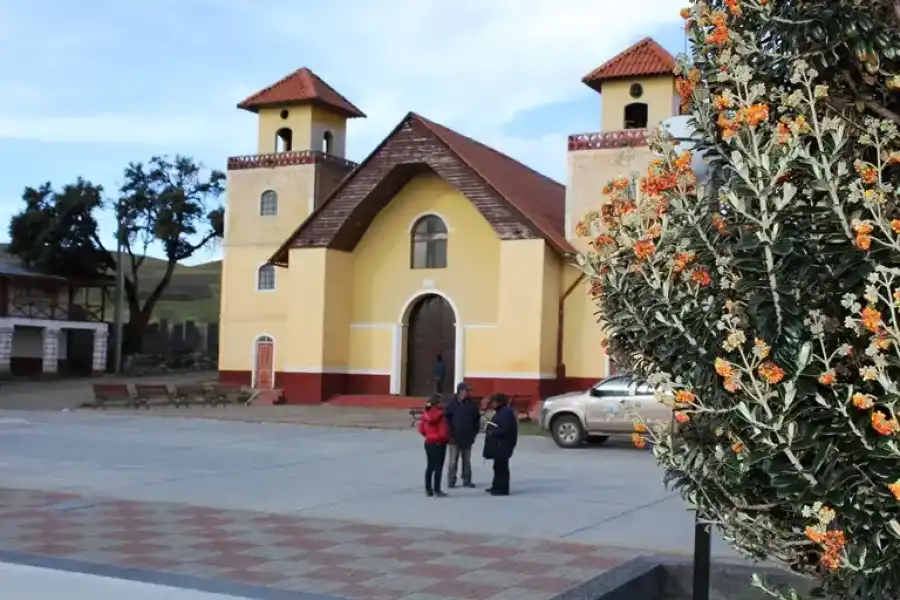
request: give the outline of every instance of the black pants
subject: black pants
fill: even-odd
[[[443,378],[441,377],[436,377],[435,382],[435,393],[442,394],[443,392]]]
[[[493,462],[493,481],[490,489],[495,493],[502,494],[509,494],[510,480],[509,459],[495,459]]]
[[[427,491],[437,492],[441,491],[441,480],[446,456],[447,448],[447,444],[432,444],[425,442],[425,448],[427,463],[425,477],[425,487]]]

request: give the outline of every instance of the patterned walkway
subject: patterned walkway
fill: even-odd
[[[322,594],[356,600],[547,600],[641,554],[632,550],[556,541],[453,533],[444,531],[396,527],[163,503],[149,503],[0,488],[0,549],[125,569],[131,568],[283,590]],[[434,510],[443,510],[438,499]]]

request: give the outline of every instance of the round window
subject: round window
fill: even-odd
[[[280,113],[281,120],[282,119],[287,119],[289,115],[289,111],[287,109],[283,109]]]
[[[643,93],[643,86],[639,83],[633,83],[630,88],[630,94],[632,98],[640,98]]]

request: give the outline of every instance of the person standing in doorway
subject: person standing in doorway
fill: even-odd
[[[424,445],[426,456],[425,487],[426,495],[430,497],[443,497],[447,495],[441,491],[441,481],[449,437],[449,429],[442,405],[442,397],[436,393],[427,400],[425,409],[419,423],[419,432],[425,439]]]
[[[510,492],[510,477],[509,462],[517,445],[518,431],[518,421],[516,413],[509,405],[508,397],[503,394],[496,394],[490,399],[494,412],[485,430],[484,458],[493,461],[493,467],[494,475],[491,487],[485,491],[490,494],[496,496],[508,496]]]
[[[481,418],[479,407],[471,400],[471,388],[467,383],[461,382],[457,385],[455,397],[446,405],[445,414],[448,422],[450,434],[450,442],[448,447],[449,459],[447,478],[448,488],[456,487],[459,462],[462,462],[462,483],[464,487],[471,488],[475,487],[472,481],[471,450],[480,428]]]
[[[441,354],[437,354],[435,362],[434,371],[435,393],[439,394],[443,394],[443,387],[446,371],[446,367]]]

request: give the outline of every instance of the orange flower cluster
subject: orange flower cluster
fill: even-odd
[[[634,425],[634,431],[637,433],[644,433],[648,430],[645,424],[641,422],[636,422]]]
[[[788,117],[782,117],[777,126],[777,139],[778,143],[783,144],[787,143],[791,138],[794,133],[801,134],[810,132],[810,127],[804,116],[801,115],[792,120]]]
[[[890,223],[891,228],[894,233],[896,234],[900,234],[900,219],[893,219]]]
[[[827,386],[832,386],[836,381],[836,374],[833,370],[829,370],[819,376],[818,381],[821,384]]]
[[[874,185],[878,180],[878,170],[873,166],[858,160],[854,164],[854,168],[864,184],[867,185]]]
[[[717,121],[717,123],[724,139],[729,139],[738,133],[741,127],[745,126],[755,127],[769,118],[769,107],[765,104],[759,103],[740,108],[735,111],[720,112]]]
[[[695,394],[689,391],[685,390],[678,390],[675,395],[676,402],[683,405],[693,405],[696,399]]]
[[[718,214],[713,214],[711,218],[712,223],[719,233],[724,233],[727,228],[727,224],[723,218]]]
[[[603,288],[602,283],[598,281],[593,281],[591,288],[590,293],[593,298],[597,298],[603,294]]]
[[[687,7],[680,9],[680,17],[685,20],[689,19],[691,16],[691,9]]]
[[[739,389],[739,372],[735,369],[731,363],[721,358],[716,358],[715,363],[715,369],[717,374],[723,378],[723,387],[728,391],[734,393]]]
[[[600,234],[594,238],[594,239],[591,243],[595,248],[599,248],[615,244],[615,239],[610,236],[606,234]]]
[[[739,442],[734,442],[731,447],[733,452],[737,454],[742,453],[745,449],[745,448],[743,444]]]
[[[684,424],[690,422],[690,418],[688,414],[680,411],[676,411],[674,416],[676,421],[680,424]]]
[[[871,409],[874,405],[874,400],[872,396],[865,394],[860,393],[856,393],[852,395],[851,400],[852,404],[858,409],[862,410],[866,410]]]
[[[890,418],[879,410],[872,411],[871,421],[873,429],[881,435],[891,435],[897,432],[900,427],[895,419]]]
[[[721,47],[727,44],[730,40],[730,31],[727,26],[727,16],[722,11],[716,11],[710,16],[710,21],[713,26],[712,31],[706,36],[706,43],[710,45]]]
[[[757,370],[758,372],[768,384],[773,385],[777,384],[784,378],[785,374],[784,370],[772,361],[766,361],[759,365]]]
[[[646,440],[638,433],[632,433],[632,442],[636,448],[642,449],[646,447]]]
[[[703,287],[709,286],[711,283],[711,277],[709,271],[704,267],[696,267],[692,272],[691,276],[691,280]]]
[[[855,243],[856,246],[863,250],[867,250],[870,248],[872,240],[871,234],[873,230],[873,226],[867,222],[862,221],[854,223],[853,228],[856,234]]]
[[[677,77],[675,81],[676,92],[679,94],[681,111],[685,112],[689,109],[694,91],[701,78],[700,70],[693,68],[688,73],[686,77]]]
[[[742,12],[739,0],[725,0],[725,4],[726,4],[731,15],[736,16],[741,16]]]
[[[642,261],[648,258],[655,252],[656,248],[652,240],[648,239],[644,239],[635,243],[633,249],[635,257],[638,261]]]
[[[889,490],[896,500],[900,501],[900,480],[898,480],[892,483],[887,486]]]
[[[754,350],[756,355],[762,359],[766,359],[769,355],[771,351],[771,348],[763,339],[757,338],[754,341]]]
[[[694,252],[684,252],[676,255],[674,259],[674,265],[673,269],[675,273],[680,273],[697,258]]]
[[[894,151],[889,154],[886,158],[886,165],[900,165],[900,151]]]
[[[861,320],[864,327],[869,331],[876,334],[880,332],[883,324],[881,312],[870,306],[867,306],[861,310]]]
[[[824,551],[820,559],[820,564],[824,567],[831,570],[835,570],[839,568],[841,552],[846,544],[845,534],[839,530],[830,530],[823,533],[812,527],[807,527],[805,532],[808,539],[813,542],[823,546]]]

